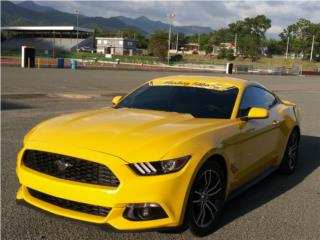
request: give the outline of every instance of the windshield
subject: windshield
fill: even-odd
[[[197,118],[230,118],[237,95],[238,89],[234,87],[226,90],[218,90],[195,87],[173,86],[151,86],[147,84],[130,94],[119,103],[115,108],[131,108],[172,112],[185,113],[190,114]]]

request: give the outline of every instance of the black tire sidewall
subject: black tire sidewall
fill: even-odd
[[[205,163],[204,164],[198,172],[196,177],[195,178],[189,194],[188,202],[186,212],[187,221],[190,231],[195,235],[201,237],[209,234],[213,232],[214,231],[221,214],[222,210],[224,206],[226,187],[226,179],[225,174],[223,169],[218,162],[213,160],[214,161],[209,161]],[[192,205],[192,200],[191,196],[194,190],[196,184],[199,180],[203,172],[208,169],[211,169],[216,171],[220,176],[222,181],[222,187],[223,189],[221,194],[218,200],[218,204],[217,205],[218,211],[216,216],[215,219],[212,224],[205,228],[201,228],[196,225],[193,218],[193,213],[191,203]]]
[[[298,162],[299,145],[300,139],[300,135],[298,130],[296,129],[294,129],[291,133],[286,146],[285,153],[283,157],[282,161],[279,168],[279,172],[283,174],[289,174],[287,175],[294,173]],[[297,134],[298,139],[297,140],[297,145],[296,155],[297,153],[295,165],[293,169],[292,170],[289,166],[289,150],[292,136],[294,135],[292,134]]]

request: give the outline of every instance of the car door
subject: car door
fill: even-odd
[[[245,91],[241,101],[238,113],[239,121],[239,133],[237,138],[237,142],[235,147],[236,151],[236,158],[234,163],[238,170],[235,177],[236,183],[239,186],[247,182],[261,173],[269,167],[276,161],[278,154],[278,146],[280,138],[280,130],[279,126],[281,120],[277,113],[278,101],[274,95],[268,91],[258,86],[249,86]],[[246,116],[252,107],[257,107],[264,108],[269,110],[269,117],[265,119],[254,119],[246,121],[240,120],[240,117]]]

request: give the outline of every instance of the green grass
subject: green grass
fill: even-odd
[[[184,58],[183,63],[188,63],[211,64],[226,64],[227,62],[231,62],[237,64],[250,65],[254,67],[262,67],[262,66],[266,68],[269,67],[288,67],[290,68],[296,66],[302,67],[304,69],[312,69],[312,70],[320,68],[320,62],[314,62],[310,63],[310,62],[306,60],[292,59],[274,58],[262,57],[256,61],[254,62],[253,62],[249,59],[244,59],[238,58],[232,61],[231,61],[224,59],[218,59],[214,56],[210,56],[190,55],[185,55]]]

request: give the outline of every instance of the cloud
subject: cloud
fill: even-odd
[[[151,19],[167,22],[166,14],[170,12],[176,12],[176,17],[174,23],[176,25],[189,25],[208,26],[214,29],[225,27],[231,22],[248,17],[253,17],[260,14],[264,14],[272,20],[272,27],[268,32],[269,36],[277,36],[286,26],[295,22],[300,18],[306,18],[313,22],[319,22],[320,1],[39,1],[38,4],[43,5],[50,6],[62,11],[72,12],[76,9],[80,9],[82,15],[95,16],[110,17],[122,15],[122,16],[133,17],[145,16]]]

